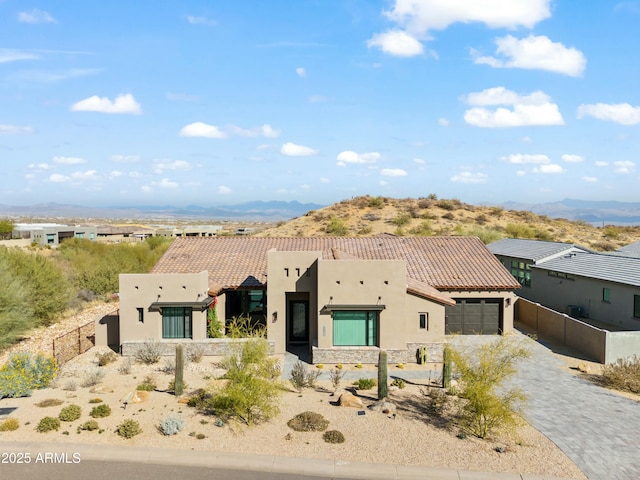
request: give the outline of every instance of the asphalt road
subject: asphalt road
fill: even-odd
[[[45,464],[41,463],[19,464],[0,464],[0,479],[7,480],[112,480],[149,480],[170,479],[193,480],[322,480],[336,477],[307,476],[309,475],[275,473],[260,471],[250,471],[167,465],[158,465],[143,463],[117,462],[82,461],[76,464]]]

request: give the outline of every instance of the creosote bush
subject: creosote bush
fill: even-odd
[[[637,394],[640,393],[640,358],[635,355],[628,358],[615,360],[616,362],[603,366],[602,375],[603,383],[608,387]]]
[[[319,370],[308,370],[303,362],[302,363],[299,359],[294,365],[291,371],[291,375],[289,380],[293,387],[299,392],[306,388],[316,388],[317,380],[321,373]]]
[[[41,433],[45,433],[53,430],[57,431],[60,427],[60,420],[57,418],[48,416],[42,418],[37,425],[36,430]]]
[[[120,436],[124,438],[129,439],[143,432],[138,421],[127,419],[120,423],[116,428],[116,433]]]
[[[101,418],[108,417],[111,413],[111,409],[109,405],[103,403],[96,406],[92,409],[89,415],[93,418]]]
[[[328,427],[329,423],[321,414],[315,412],[307,411],[298,414],[288,421],[287,425],[294,430],[299,432],[320,431],[324,431]]]
[[[334,430],[330,430],[325,432],[324,431],[323,438],[326,443],[337,444],[344,443],[345,439],[344,434],[343,435],[340,431]]]
[[[0,432],[7,431],[14,431],[18,429],[19,427],[19,422],[16,418],[10,417],[1,422],[0,423]]]
[[[59,413],[58,417],[61,421],[70,422],[77,420],[81,415],[82,410],[80,406],[75,404],[71,404],[63,408]]]

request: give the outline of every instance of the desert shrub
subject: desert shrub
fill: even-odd
[[[524,224],[508,224],[505,228],[506,235],[513,238],[520,238],[531,239],[535,238],[536,233],[535,229],[528,225]]]
[[[101,403],[104,401],[100,398],[92,398],[94,399],[90,399],[88,403],[93,404]]]
[[[499,217],[504,213],[504,209],[503,207],[495,206],[493,207],[491,207],[489,211],[491,215],[498,217]]]
[[[107,351],[109,352],[95,354],[98,360],[98,365],[101,366],[105,366],[116,361],[118,359],[118,355],[115,352],[111,351]]]
[[[291,371],[291,376],[289,380],[295,389],[300,392],[306,388],[316,388],[317,380],[321,373],[319,370],[312,371],[314,370],[309,371],[306,367],[304,363],[298,360]]]
[[[64,403],[64,401],[60,399],[46,399],[34,404],[37,406],[43,408],[47,407],[58,406]]]
[[[371,378],[360,378],[353,383],[357,388],[359,390],[367,390],[371,389],[377,385],[377,383],[375,379]]]
[[[96,368],[85,372],[81,384],[82,387],[89,387],[94,386],[101,382],[105,375],[105,371]]]
[[[476,224],[483,225],[487,223],[489,219],[488,218],[485,214],[481,214],[475,217]]]
[[[454,201],[452,200],[440,199],[442,200],[440,200],[436,202],[436,206],[444,210],[446,210],[450,211],[455,209],[456,205]]]
[[[200,388],[191,394],[187,401],[187,406],[194,407],[200,409],[206,409],[209,400],[211,399],[212,395],[204,389]]]
[[[362,219],[371,222],[380,220],[380,217],[374,213],[370,212],[368,212],[362,216]]]
[[[73,391],[77,390],[77,382],[74,380],[68,380],[70,381],[66,382],[62,389],[66,391]]]
[[[151,375],[147,375],[143,380],[143,382],[138,385],[136,389],[139,391],[154,391],[157,387],[154,377]]]
[[[118,371],[120,374],[127,375],[131,373],[133,365],[133,362],[132,357],[126,357],[128,358],[124,359],[120,366],[118,367]]]
[[[223,418],[234,418],[241,422],[251,425],[271,418],[279,412],[278,400],[283,387],[279,381],[280,370],[278,361],[268,357],[268,345],[265,339],[251,339],[234,346],[234,352],[223,360],[222,365],[227,371],[225,377],[228,381],[223,387],[214,392],[208,403],[208,410]]]
[[[368,207],[373,208],[382,209],[385,205],[385,200],[383,197],[377,196],[378,197],[373,197],[369,198]]]
[[[499,231],[493,228],[479,227],[475,226],[467,229],[464,233],[464,235],[471,236],[475,236],[479,238],[485,245],[487,245],[503,238],[503,234]]]
[[[421,391],[427,398],[426,410],[429,415],[439,417],[443,415],[445,409],[449,403],[450,397],[443,388],[435,388],[429,387]]]
[[[77,420],[81,415],[82,410],[80,406],[75,404],[71,404],[63,408],[59,413],[58,417],[61,421],[70,422]]]
[[[60,420],[57,418],[48,416],[42,418],[37,425],[36,430],[41,433],[45,433],[54,430],[58,430],[60,427]]]
[[[173,379],[171,379],[168,385],[167,390],[169,392],[175,394],[175,378]],[[189,387],[187,383],[183,381],[183,391],[187,389]]]
[[[325,228],[325,232],[330,235],[339,236],[346,236],[348,233],[348,229],[346,225],[343,220],[334,216],[330,218],[328,225]]]
[[[320,431],[324,431],[328,427],[329,423],[322,415],[311,411],[306,411],[295,416],[287,422],[287,425],[294,430],[299,432]]]
[[[19,422],[16,418],[10,417],[1,422],[0,423],[0,432],[9,431],[14,431],[18,429],[19,427]]]
[[[89,420],[84,423],[80,425],[79,425],[77,429],[78,433],[81,431],[94,431],[99,429],[99,425],[97,421],[93,420]]]
[[[120,436],[124,438],[129,439],[143,432],[138,421],[127,419],[120,423],[116,428],[116,433]]]
[[[433,233],[430,222],[425,220],[418,225],[408,230],[411,235],[422,236],[429,236]]]
[[[184,419],[178,415],[169,415],[159,423],[158,429],[162,434],[167,436],[176,434],[183,430],[185,423]]]
[[[89,415],[93,418],[104,418],[110,416],[111,412],[111,409],[109,405],[105,404],[101,404],[92,408],[92,409]]]
[[[635,355],[624,359],[620,358],[611,364],[603,365],[602,374],[603,383],[608,387],[624,391],[640,394],[640,358]]]
[[[226,336],[230,338],[240,339],[247,338],[266,338],[267,334],[266,325],[253,321],[250,316],[244,315],[231,317],[226,326]]]
[[[196,344],[192,345],[189,345],[186,352],[187,361],[195,363],[199,363],[204,355],[204,347],[201,345]],[[219,335],[222,336],[222,334]],[[217,338],[219,337],[214,337]]]
[[[449,220],[453,220],[455,219],[455,215],[453,213],[449,212],[448,212],[444,214],[443,214],[441,218]]]
[[[596,250],[603,251],[613,251],[617,248],[615,244],[611,242],[605,241],[598,241],[600,242],[595,242],[591,243],[591,247]]]
[[[400,213],[390,221],[393,225],[400,227],[404,226],[410,223],[411,219],[411,215],[404,213]]]
[[[343,435],[340,431],[334,430],[331,430],[324,432],[323,437],[324,441],[328,443],[335,444],[344,443],[345,439],[344,434]]]
[[[173,357],[168,357],[170,358],[165,358],[163,361],[163,365],[160,370],[164,373],[167,374],[175,374],[176,369],[176,365],[175,358]]]
[[[157,363],[160,359],[162,355],[162,348],[159,342],[152,339],[148,339],[141,345],[137,348],[134,354],[134,358],[139,362],[144,364],[149,365]]]
[[[515,365],[518,361],[529,356],[529,351],[521,344],[505,337],[493,342],[484,344],[472,351],[468,351],[449,346],[452,361],[460,376],[461,384],[460,397],[466,400],[462,403],[459,418],[460,426],[467,432],[480,438],[485,438],[492,430],[512,426],[518,421],[517,413],[525,400],[524,394],[517,388],[507,389],[502,385],[516,373]]]
[[[34,356],[29,353],[21,352],[12,355],[7,363],[0,368],[0,398],[8,397],[15,398],[19,397],[30,396],[33,390],[45,388],[55,377],[57,373],[57,366],[55,358],[41,354]]]
[[[612,239],[618,239],[621,233],[621,229],[618,227],[612,225],[608,225],[604,227],[603,231],[603,235],[605,238]]]
[[[401,378],[395,377],[391,384],[391,385],[399,388],[400,389],[404,389],[406,386],[406,381]]]
[[[329,372],[330,380],[335,393],[337,391],[344,376],[346,372],[342,370],[342,365],[338,366]]]

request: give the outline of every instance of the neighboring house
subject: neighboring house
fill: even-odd
[[[97,228],[94,226],[87,226],[51,224],[16,224],[14,234],[14,238],[22,238],[29,237],[31,241],[43,246],[57,246],[66,239],[75,238],[83,238],[91,240],[95,240],[97,236]]]
[[[539,301],[532,297],[536,295],[532,289],[531,267],[552,259],[574,252],[585,252],[590,250],[573,244],[547,241],[523,239],[506,238],[490,244],[487,247],[505,266],[524,288],[518,292],[519,296],[534,301]]]
[[[620,248],[616,251],[611,253],[617,254],[621,254],[627,256],[640,257],[640,241],[637,241]]]
[[[314,363],[351,362],[376,363],[379,349],[388,350],[391,361],[415,361],[417,349],[422,345],[437,353],[447,333],[494,334],[510,332],[513,327],[514,290],[520,286],[477,237],[400,237],[386,235],[366,238],[261,238],[249,237],[177,238],[149,275],[120,275],[120,294],[119,345],[153,338],[168,342],[183,339],[206,342],[206,308],[215,301],[219,318],[228,320],[235,316],[248,315],[256,322],[265,323],[274,353],[283,353],[292,347],[308,348]]]
[[[640,330],[640,257],[603,253],[573,252],[547,261],[532,267],[532,279],[535,301],[555,310],[568,313],[575,317],[590,318],[626,330]]]
[[[219,225],[190,225],[192,226],[171,227],[165,226],[156,228],[155,233],[156,236],[173,237],[210,237],[215,236],[223,230],[223,226]]]

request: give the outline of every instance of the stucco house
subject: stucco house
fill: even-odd
[[[388,350],[390,362],[415,362],[417,348],[426,346],[432,355],[439,356],[446,333],[495,334],[510,332],[513,327],[514,292],[520,285],[477,237],[400,237],[384,235],[364,238],[265,238],[245,237],[177,238],[150,274],[120,275],[120,311],[118,328],[111,327],[111,339],[106,341],[106,325],[95,337],[112,344],[116,340],[125,355],[130,345],[152,337],[166,343],[207,341],[207,310],[214,307],[220,320],[246,314],[267,326],[268,338],[274,353],[283,353],[292,347],[306,349],[314,363],[351,362],[372,363],[377,361],[379,348]]]

